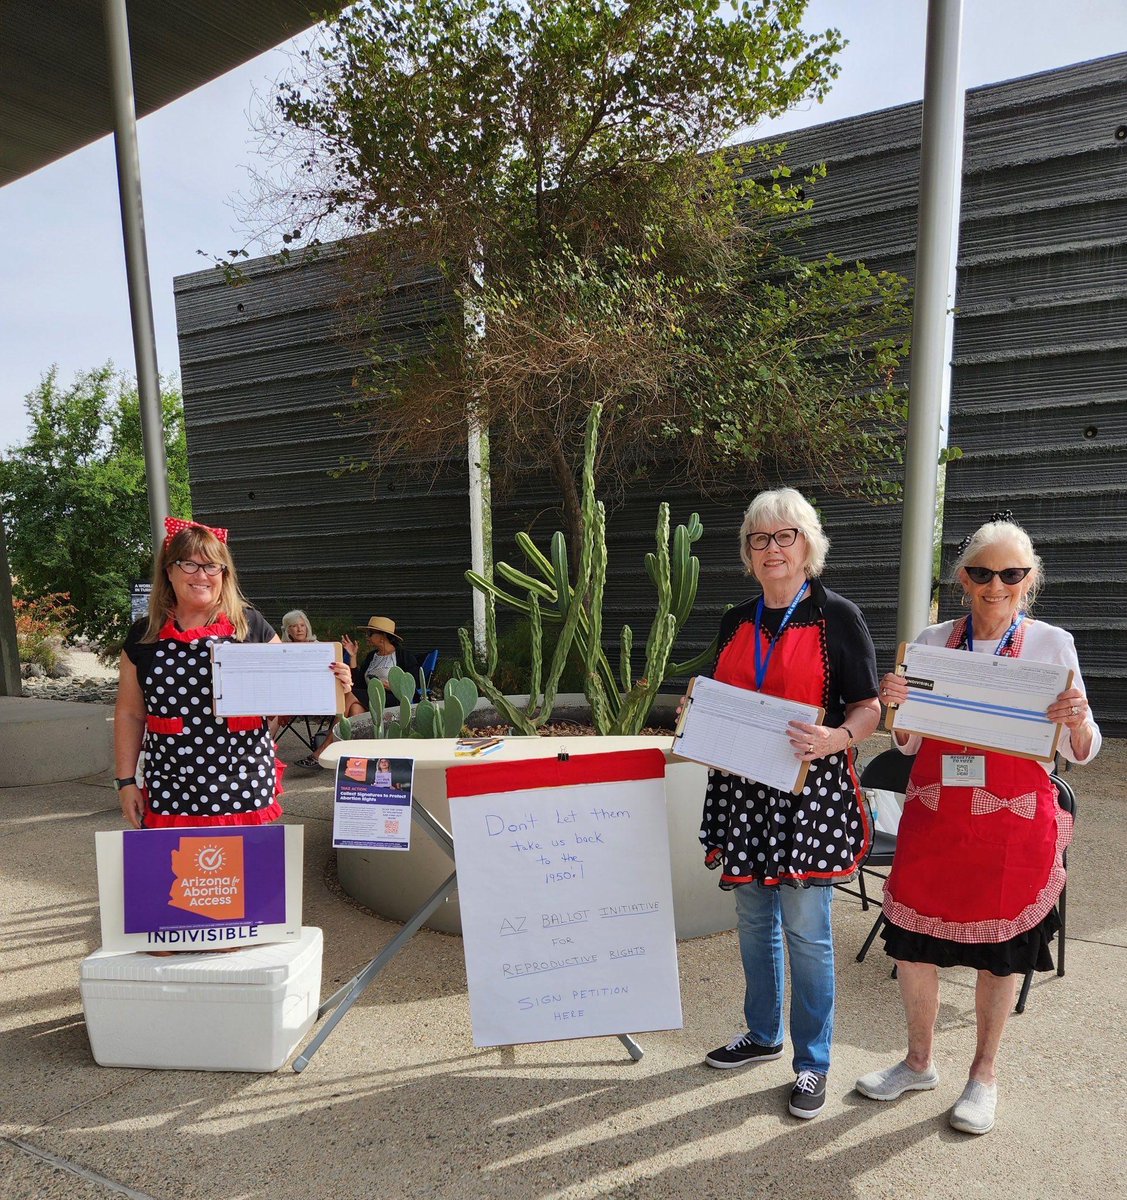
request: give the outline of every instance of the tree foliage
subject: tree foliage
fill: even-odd
[[[803,32],[804,0],[761,0],[729,7],[714,0],[396,0],[350,7],[278,93],[274,148],[287,171],[277,221],[291,239],[317,240],[326,229],[360,233],[351,250],[370,278],[403,279],[407,264],[438,264],[457,313],[378,355],[363,382],[372,401],[372,455],[377,468],[423,455],[464,455],[467,410],[490,428],[502,469],[551,469],[573,531],[578,523],[578,478],[586,414],[600,400],[605,414],[598,472],[601,489],[622,489],[648,469],[706,486],[732,468],[751,480],[797,470],[850,495],[884,495],[883,467],[895,456],[904,400],[892,377],[906,350],[907,296],[904,280],[835,261],[802,262],[793,232],[811,205],[805,191],[821,172],[793,180],[777,147],[731,149],[733,135],[803,99],[821,99],[835,76],[839,34]]]
[[[69,389],[60,385],[56,368],[49,370],[25,400],[31,428],[25,444],[11,447],[0,461],[0,502],[3,506],[9,557],[18,595],[28,600],[66,592],[75,611],[72,626],[77,632],[107,643],[123,638],[129,623],[129,592],[134,579],[148,576],[151,568],[151,541],[138,393],[135,388],[108,365],[78,374]],[[190,516],[186,441],[180,392],[168,387],[161,390],[171,511]]]

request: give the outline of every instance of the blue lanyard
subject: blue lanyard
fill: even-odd
[[[757,604],[755,616],[755,674],[757,691],[761,691],[775,647],[794,612],[809,588],[808,580],[804,582],[786,610],[777,632],[771,640],[765,660],[762,659],[761,637],[760,637],[762,617],[765,605],[762,595]]]
[[[994,656],[1001,656],[1012,641],[1017,629],[1025,618],[1026,613],[1019,611],[1011,624],[993,652]],[[968,613],[965,634],[965,640],[968,651],[973,652],[973,626],[971,617]]]

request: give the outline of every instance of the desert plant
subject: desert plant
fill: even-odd
[[[57,669],[62,645],[72,631],[76,613],[66,592],[48,594],[32,599],[13,599],[16,626],[17,648],[21,662],[38,664],[50,675]]]
[[[581,557],[575,582],[570,581],[566,537],[558,530],[551,539],[550,555],[544,555],[526,533],[517,534],[518,543],[534,575],[503,562],[496,565],[496,577],[525,592],[526,599],[471,571],[465,578],[486,597],[486,652],[479,659],[466,629],[459,629],[465,669],[502,715],[523,732],[533,733],[549,719],[563,665],[574,641],[585,663],[584,686],[596,731],[605,734],[632,734],[641,729],[664,678],[692,673],[714,658],[715,642],[689,661],[670,662],[677,636],[691,612],[698,588],[700,563],[690,548],[704,534],[698,513],[674,531],[670,550],[670,510],[666,502],[659,505],[654,552],[646,554],[645,569],[657,592],[657,606],[646,641],[643,673],[636,678],[633,669],[633,627],[624,624],[619,637],[619,669],[616,676],[603,646],[602,621],[608,555],[605,534],[605,507],[596,499],[594,470],[602,406],[594,405],[586,427],[583,477]],[[499,662],[495,609],[497,601],[528,615],[532,656],[528,703],[522,709],[504,696],[494,681]],[[542,681],[543,619],[560,624],[548,676]]]
[[[406,738],[454,738],[460,735],[467,716],[477,704],[478,692],[472,680],[464,678],[449,678],[445,684],[441,702],[430,698],[427,678],[420,668],[417,679],[398,666],[392,666],[388,678],[389,689],[399,705],[398,716],[385,723],[385,689],[374,682],[369,689],[369,707],[375,737]],[[353,732],[353,722],[342,716],[338,721],[338,735],[342,741],[351,740]],[[417,688],[422,699],[413,703]]]

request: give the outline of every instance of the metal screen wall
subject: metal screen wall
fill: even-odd
[[[1108,732],[1127,733],[1127,641],[1124,488],[1125,387],[1127,383],[1127,123],[1127,54],[969,92],[950,436],[965,456],[948,467],[945,557],[966,531],[1006,505],[1028,526],[1045,560],[1048,578],[1038,612],[1074,632],[1097,714]],[[265,258],[246,266],[247,285],[232,290],[215,271],[175,280],[193,502],[199,519],[229,525],[246,593],[275,621],[288,607],[303,607],[317,620],[387,614],[399,621],[413,649],[456,653],[458,626],[470,622],[468,521],[465,472],[454,471],[430,487],[391,471],[378,480],[338,471],[362,449],[359,426],[349,423],[353,376],[364,356],[340,334],[350,293],[334,252],[282,267]],[[795,173],[818,162],[828,163],[803,240],[805,254],[863,261],[913,276],[921,108],[917,103],[793,134],[785,158]],[[674,524],[699,510],[705,527],[699,600],[678,658],[710,641],[723,607],[750,594],[735,536],[752,488],[728,485],[706,498],[653,481],[634,489],[610,515],[606,629],[609,648],[626,620],[643,643],[655,602],[641,559],[652,546],[658,500],[670,500]],[[789,478],[817,502],[832,544],[824,580],[863,607],[884,669],[892,660],[900,551],[900,509],[832,498]],[[560,522],[550,486],[531,480],[494,505],[494,553],[514,560],[513,533],[529,528],[543,545]],[[400,287],[380,333],[385,349],[423,331],[443,303],[438,280],[423,274]]]

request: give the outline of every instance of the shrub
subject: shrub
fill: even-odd
[[[40,665],[49,673],[55,670],[59,661],[59,653],[65,640],[72,632],[76,611],[70,603],[69,593],[61,592],[30,599],[15,599],[13,603],[16,624],[17,646],[21,661]]]

